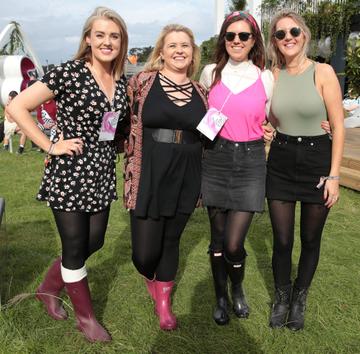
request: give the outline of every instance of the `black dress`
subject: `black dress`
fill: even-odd
[[[143,124],[143,142],[141,175],[135,211],[135,215],[139,217],[149,217],[156,219],[161,216],[170,217],[178,213],[192,214],[200,193],[202,145],[200,141],[200,135],[197,131],[196,127],[206,112],[205,104],[196,90],[193,86],[191,100],[183,106],[176,105],[167,95],[160,83],[159,75],[157,75],[145,101],[142,112]],[[158,128],[187,130],[196,134],[196,142],[187,144],[180,144],[155,141],[152,134]]]
[[[46,73],[42,80],[54,94],[57,105],[57,123],[59,132],[63,133],[65,139],[80,137],[84,140],[83,153],[77,156],[60,155],[52,157],[45,169],[44,176],[36,199],[46,200],[52,208],[64,211],[98,212],[106,208],[113,200],[117,199],[116,186],[115,163],[116,155],[113,143],[109,141],[98,141],[103,116],[104,112],[113,110],[120,111],[120,119],[124,118],[127,109],[126,80],[122,78],[116,82],[116,89],[112,106],[101,90],[84,62],[76,60],[65,63]]]

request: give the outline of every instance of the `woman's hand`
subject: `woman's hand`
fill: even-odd
[[[321,123],[321,127],[327,134],[331,135],[332,133],[329,121],[325,120],[327,121],[322,121]]]
[[[54,144],[51,152],[49,153],[52,155],[62,155],[64,154],[72,156],[75,154],[75,155],[79,155],[83,153],[83,142],[81,138],[76,138],[68,139],[64,140],[63,134],[61,134],[58,141]]]
[[[271,142],[273,139],[273,137],[275,129],[269,124],[265,125],[262,125],[263,133],[263,138],[265,142]]]
[[[339,197],[339,180],[326,180],[324,188],[324,194],[325,206],[329,208],[330,208],[338,201]]]

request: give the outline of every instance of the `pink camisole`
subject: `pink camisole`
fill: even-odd
[[[264,86],[260,74],[258,79],[251,85],[242,91],[236,94],[232,94],[227,98],[230,92],[229,88],[220,81],[210,90],[208,100],[209,104],[209,108],[213,107],[219,110],[229,118],[220,131],[218,136],[232,141],[243,142],[261,139],[263,135],[262,125],[266,117],[265,109],[267,98]],[[226,100],[225,107],[221,108]]]

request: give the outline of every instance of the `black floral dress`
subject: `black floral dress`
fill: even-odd
[[[97,212],[106,208],[113,200],[117,199],[115,167],[116,154],[113,142],[107,141],[98,141],[103,116],[105,112],[114,110],[120,112],[120,120],[124,119],[127,111],[126,80],[122,78],[116,82],[116,88],[114,100],[111,104],[101,90],[83,61],[76,60],[64,63],[45,74],[42,80],[54,94],[57,105],[57,117],[58,131],[54,141],[57,141],[59,134],[62,133],[65,139],[81,137],[84,143],[82,154],[77,156],[60,155],[52,157],[49,164],[45,168],[44,174],[37,199],[47,201],[50,207],[59,210],[68,211]]]

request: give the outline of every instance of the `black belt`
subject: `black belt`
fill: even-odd
[[[165,143],[186,144],[192,144],[200,141],[199,137],[196,133],[189,131],[184,130],[180,130],[166,129],[160,128],[158,129],[154,129],[152,132],[152,136],[154,140],[154,141],[159,142]]]
[[[277,131],[276,133],[275,140],[282,142],[297,143],[295,144],[309,143],[319,141],[325,141],[330,140],[329,136],[326,134],[314,136],[293,136],[281,133]]]
[[[263,139],[259,139],[251,141],[241,142],[233,141],[220,137],[219,137],[208,147],[211,149],[219,149],[226,148],[232,151],[248,151],[256,146],[264,146],[264,141]]]

